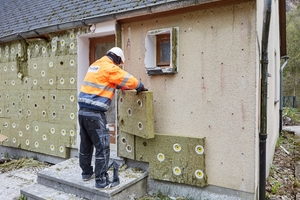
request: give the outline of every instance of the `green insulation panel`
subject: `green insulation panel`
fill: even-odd
[[[1,143],[3,145],[65,158],[69,158],[70,148],[76,144],[77,130],[77,40],[77,35],[86,32],[82,29],[66,31],[57,35],[49,35],[50,40],[38,39],[28,39],[26,42],[18,41],[2,44],[0,46],[0,68],[1,72],[0,81],[0,132],[9,138]]]
[[[207,185],[207,178],[205,168],[205,156],[204,152],[205,144],[205,138],[200,138],[182,137],[169,135],[155,134],[155,138],[151,139],[145,139],[140,137],[136,137],[135,140],[136,143],[135,148],[136,160],[149,162],[149,173],[151,178],[165,181],[169,181],[174,182],[203,187]]]
[[[144,138],[154,138],[154,122],[153,99],[153,92],[141,92],[136,96],[136,90],[126,90],[123,92],[118,91],[118,122],[120,131],[135,135]]]
[[[135,158],[135,137],[134,135],[123,132],[120,132],[118,136],[118,156],[124,157],[127,158],[134,160]]]

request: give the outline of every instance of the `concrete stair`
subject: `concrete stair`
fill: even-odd
[[[38,172],[37,177],[37,183],[24,188],[20,192],[30,200],[64,200],[69,199],[75,200],[79,199],[98,200],[121,200],[128,199],[128,200],[143,196],[146,192],[147,188],[147,179],[148,173],[135,168],[129,168],[121,167],[119,170],[120,185],[114,188],[98,190],[94,188],[95,182],[94,178],[88,181],[82,181],[81,176],[81,170],[78,162],[78,158],[71,158],[69,159]],[[113,175],[112,170],[108,170],[109,176],[111,179]]]

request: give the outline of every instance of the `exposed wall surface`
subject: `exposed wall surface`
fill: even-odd
[[[154,108],[155,132],[181,136],[188,136],[202,138],[206,137],[206,171],[209,185],[219,186],[254,193],[255,187],[255,163],[257,123],[257,90],[256,35],[255,1],[242,4],[196,11],[142,21],[133,22],[122,24],[124,43],[124,48],[127,59],[124,68],[137,77],[153,92]],[[179,26],[179,58],[178,73],[174,75],[162,75],[149,77],[145,72],[145,39],[148,31]]]
[[[16,41],[11,43],[1,44],[0,49],[0,68],[1,72],[0,81],[0,129],[1,133],[8,136],[8,139],[2,143],[4,145],[60,157],[68,158],[70,149],[76,143],[77,131],[76,124],[77,126],[77,35],[82,33],[86,30],[70,30],[70,31],[54,35],[50,35],[49,39],[32,39]]]

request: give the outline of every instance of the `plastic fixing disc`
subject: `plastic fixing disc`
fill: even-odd
[[[203,154],[204,153],[204,149],[201,145],[197,145],[195,148],[195,152],[198,154]]]
[[[42,137],[42,138],[45,142],[47,140],[47,136],[44,134]]]
[[[64,137],[66,135],[66,131],[67,130],[63,129],[62,128],[61,133]]]
[[[132,147],[129,145],[127,145],[126,148],[127,152],[130,152],[128,153],[132,152]]]
[[[173,173],[178,176],[179,175],[181,174],[181,169],[180,168],[176,166],[176,167],[173,168]]]
[[[138,126],[139,130],[142,130],[143,129],[143,125],[142,122],[138,122]]]
[[[74,113],[70,113],[70,117],[73,121],[75,117],[75,114]]]
[[[195,173],[196,178],[198,179],[202,179],[204,175],[205,174],[201,171],[203,170],[196,170]]]
[[[165,157],[163,153],[158,153],[157,156],[158,161],[163,162],[165,159]]]
[[[64,152],[64,148],[65,147],[61,146],[60,145],[59,150],[62,154]]]
[[[173,150],[176,152],[180,152],[181,150],[182,149],[180,144],[176,143],[173,145]]]
[[[71,95],[70,97],[70,101],[73,102],[75,101],[75,99],[74,95]]]
[[[70,136],[73,136],[71,137],[75,136],[75,131],[74,130],[70,130]]]
[[[23,136],[23,132],[21,131],[19,131],[19,136],[22,137]]]

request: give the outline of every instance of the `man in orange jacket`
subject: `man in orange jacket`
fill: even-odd
[[[79,164],[82,170],[82,179],[85,181],[89,180],[95,176],[95,185],[96,189],[99,189],[107,187],[113,187],[119,184],[119,180],[117,176],[114,178],[113,182],[110,182],[107,172],[110,155],[110,135],[106,119],[105,113],[108,109],[114,96],[115,89],[119,88],[124,89],[137,89],[137,94],[141,91],[148,91],[141,82],[129,73],[121,69],[118,65],[124,64],[125,58],[122,49],[114,47],[108,51],[106,55],[93,63],[89,68],[83,82],[78,98],[79,110],[78,115],[78,119],[80,127],[80,139]],[[91,163],[94,147],[96,148],[95,157],[95,167],[94,172]]]

